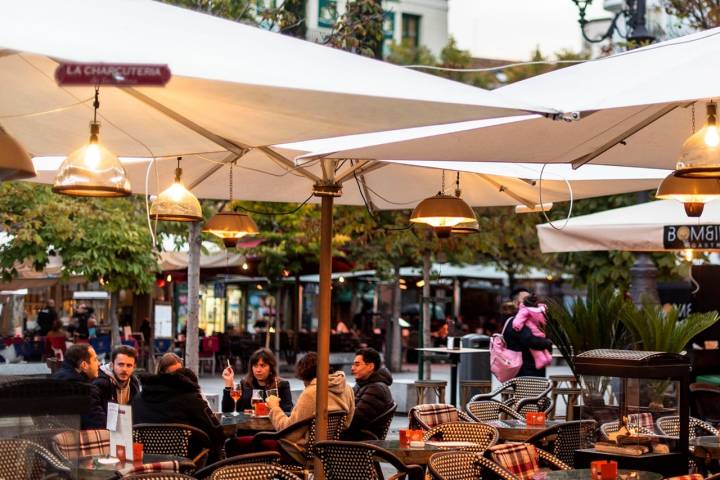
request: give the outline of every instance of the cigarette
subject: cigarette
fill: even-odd
[[[227,364],[228,368],[231,368],[230,362],[228,358],[227,360]]]

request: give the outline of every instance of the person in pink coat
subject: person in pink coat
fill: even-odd
[[[519,309],[512,322],[513,329],[518,332],[526,326],[529,328],[534,336],[545,338],[546,337],[544,329],[547,319],[545,314],[546,310],[546,305],[538,302],[537,295],[531,294],[525,298],[519,307]],[[539,350],[531,349],[530,352],[535,362],[535,366],[538,370],[544,368],[550,364],[552,360],[551,352],[547,350]]]

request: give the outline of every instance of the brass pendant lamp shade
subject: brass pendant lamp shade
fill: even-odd
[[[476,217],[471,207],[459,197],[444,194],[440,191],[437,195],[424,199],[416,206],[411,215],[410,221],[416,223],[426,223],[434,228],[445,227],[454,227],[460,224],[476,222]]]
[[[125,170],[118,158],[111,152],[99,143],[100,124],[97,120],[97,111],[99,107],[99,90],[96,88],[94,105],[94,118],[90,125],[91,134],[88,144],[72,152],[64,161],[59,170],[52,188],[53,192],[72,196],[91,197],[119,197],[131,195],[131,187]]]
[[[703,128],[693,134],[684,142],[676,168],[679,176],[698,178],[720,178],[720,134],[717,123],[716,103],[707,103],[707,121]]]
[[[18,141],[11,136],[0,126],[0,181],[16,180],[36,177],[35,169],[30,156]]]
[[[195,222],[203,219],[201,206],[198,200],[183,184],[181,180],[182,172],[180,165],[181,156],[177,158],[178,166],[175,170],[175,180],[173,184],[165,190],[159,194],[150,207],[150,217],[159,221]]]
[[[479,226],[476,220],[472,222],[462,223],[457,225],[451,228],[450,234],[454,235],[467,235],[472,234],[479,233]]]
[[[247,235],[255,235],[259,233],[258,227],[252,218],[248,214],[232,211],[224,211],[216,214],[209,220],[203,229],[203,232],[211,233],[222,239],[226,247],[234,247],[239,239]],[[233,163],[231,163],[229,174],[229,200],[232,201],[233,197]]]
[[[702,213],[704,205],[706,202],[720,198],[720,180],[713,178],[698,178],[681,176],[679,171],[675,171],[665,178],[657,190],[656,197],[660,199],[673,199],[683,203],[688,216],[693,217],[699,217]]]

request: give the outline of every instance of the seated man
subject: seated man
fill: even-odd
[[[379,353],[371,348],[365,348],[357,351],[352,368],[352,373],[357,383],[353,388],[355,396],[355,412],[350,426],[343,436],[350,439],[359,437],[361,430],[368,430],[379,437],[383,433],[377,428],[372,432],[372,422],[380,415],[389,409],[394,403],[389,387],[393,381],[391,374],[385,367],[381,367],[381,358]]]
[[[133,374],[135,369],[137,354],[136,350],[131,346],[121,345],[114,348],[111,355],[111,362],[100,367],[99,376],[92,382],[99,390],[103,408],[107,415],[107,402],[111,402],[125,405],[130,404],[133,398],[140,390],[140,383],[136,376]]]
[[[91,386],[90,397],[90,403],[88,411],[81,416],[81,429],[102,429],[106,428],[106,415],[101,402],[99,390],[91,383],[98,375],[99,365],[95,351],[89,344],[74,344],[65,351],[64,359],[59,369],[50,377],[54,379],[87,384]]]

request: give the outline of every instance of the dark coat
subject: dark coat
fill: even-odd
[[[539,369],[535,368],[535,361],[530,351],[531,349],[540,350],[552,350],[552,342],[546,338],[534,336],[529,328],[525,326],[519,331],[514,330],[511,324],[504,331],[503,335],[508,349],[522,352],[523,364],[517,376],[531,376],[546,377],[545,368]],[[512,322],[513,317],[511,317],[505,322]]]
[[[393,383],[392,375],[384,366],[379,369],[364,380],[358,380],[353,388],[355,396],[355,412],[350,426],[348,429],[350,437],[355,432],[368,428],[372,421],[391,407],[394,402],[392,396],[389,386]],[[382,432],[371,432],[378,435]]]
[[[133,412],[133,423],[178,423],[193,426],[205,432],[210,439],[213,449],[210,458],[216,457],[222,446],[224,440],[223,429],[200,392],[200,387],[195,383],[182,374],[168,373],[156,375],[143,376],[142,391],[134,397],[131,403]]]
[[[105,429],[107,425],[106,413],[103,407],[98,388],[92,384],[90,380],[84,373],[77,371],[75,367],[64,360],[60,367],[51,377],[52,379],[63,380],[71,382],[84,383],[90,385],[90,404],[87,413],[81,415],[81,429]]]
[[[251,403],[252,393],[252,389],[261,389],[259,390],[274,389],[273,385],[260,386],[254,378],[252,388],[243,381],[242,384],[242,397],[238,400],[237,407],[237,411],[241,412],[252,407]],[[292,411],[293,407],[292,397],[289,382],[285,380],[278,381],[278,392],[280,400],[280,407],[283,411],[288,412]],[[223,391],[222,403],[221,408],[222,412],[232,412],[234,408],[234,403],[230,395],[230,389],[226,387]]]
[[[53,325],[58,318],[58,314],[54,307],[46,306],[38,312],[37,319],[37,323],[39,328],[38,335],[42,336],[46,336],[53,326]]]
[[[117,403],[117,395],[116,380],[110,376],[101,368],[99,372],[99,376],[92,382],[97,388],[99,392],[102,407],[107,415],[107,406],[108,402]],[[130,400],[132,403],[132,400],[140,390],[140,383],[137,377],[134,375],[130,377]]]

